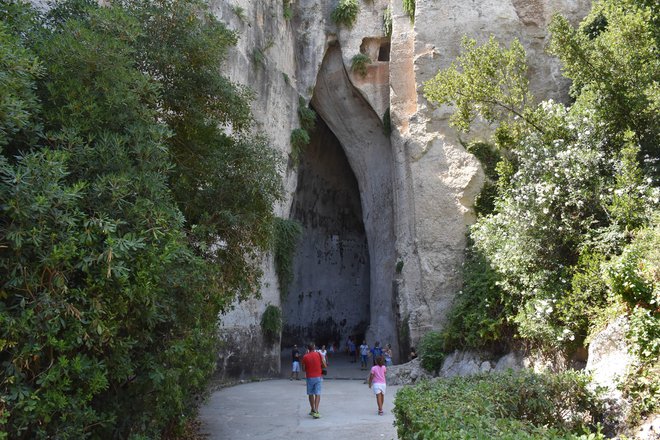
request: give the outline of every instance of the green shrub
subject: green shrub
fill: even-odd
[[[409,16],[411,23],[414,23],[416,0],[402,0],[404,12]]]
[[[307,131],[303,128],[298,128],[293,130],[290,137],[290,141],[292,149],[291,154],[292,159],[296,165],[299,161],[305,146],[309,144],[311,139]]]
[[[279,307],[269,304],[263,312],[260,323],[263,335],[266,342],[272,344],[278,341],[279,336],[282,328],[282,315],[281,310]]]
[[[294,0],[283,0],[283,15],[286,21],[290,20],[293,16],[293,12],[292,1]]]
[[[304,98],[300,95],[299,99],[298,112],[298,116],[301,127],[307,131],[308,133],[313,131],[315,127],[317,115],[315,111],[310,108],[307,104]]]
[[[246,12],[245,14],[245,9],[239,5],[232,5],[232,10],[237,17],[242,23],[246,23],[247,19]]]
[[[218,73],[223,55],[236,38],[197,1],[161,2],[121,1],[101,8],[93,1],[58,2],[45,18],[31,10],[28,2],[0,2],[0,285],[0,432],[11,439],[152,438],[173,435],[194,409],[197,395],[204,391],[217,360],[217,316],[239,296],[246,298],[260,286],[260,263],[254,256],[264,251],[272,230],[272,207],[281,185],[275,151],[250,137],[249,93]],[[234,136],[223,131],[228,124],[237,129]]]
[[[649,227],[638,231],[630,244],[626,246],[621,254],[605,264],[606,281],[613,293],[627,302],[629,310],[628,314],[629,326],[627,337],[633,343],[631,350],[639,360],[639,364],[627,376],[623,382],[622,387],[624,394],[636,403],[629,417],[634,422],[660,408],[660,229],[660,215],[656,215],[653,222]]]
[[[385,9],[383,17],[383,30],[386,36],[391,37],[392,33],[392,28],[393,24],[392,19],[392,15],[390,7],[389,6]]]
[[[580,373],[570,372],[559,374],[536,374],[529,371],[485,374],[424,382],[413,387],[405,387],[398,392],[395,398],[395,413],[398,436],[401,440],[512,439],[579,439],[583,433],[597,431],[597,424],[602,417],[603,409],[596,395],[587,388],[588,378]],[[589,438],[604,438],[598,433]]]
[[[358,73],[364,78],[367,73],[367,65],[372,63],[370,57],[364,54],[360,53],[352,58],[351,66],[351,70]]]
[[[255,67],[260,66],[264,67],[266,64],[266,58],[264,52],[259,48],[253,48],[252,55],[252,59]]]
[[[283,299],[287,296],[288,289],[289,285],[293,279],[293,259],[297,243],[302,233],[302,227],[300,223],[294,220],[290,220],[277,217],[274,224],[274,258],[275,266],[280,288],[280,293]]]
[[[660,407],[660,362],[657,361],[653,364],[643,363],[631,368],[618,386],[622,393],[624,398],[629,399],[634,402],[627,416],[627,423],[631,426],[637,425],[643,418],[656,413]]]
[[[357,17],[359,11],[359,7],[358,0],[340,0],[339,4],[334,10],[331,15],[332,20],[339,25],[344,25],[348,27],[352,27]]]
[[[421,360],[421,366],[427,370],[433,372],[439,371],[442,366],[442,363],[444,359],[444,341],[441,333],[432,331],[425,334],[421,339],[418,347]]]
[[[444,338],[444,352],[450,352],[457,349],[485,349],[497,352],[502,352],[508,347],[513,335],[514,330],[506,317],[515,315],[519,299],[508,295],[498,286],[499,276],[493,269],[481,252],[470,244],[466,251],[466,257],[463,267],[463,288],[456,297],[453,305],[448,316],[448,322],[443,332]]]
[[[606,267],[607,283],[613,293],[624,299],[631,307],[640,306],[652,310],[657,309],[660,303],[660,212],[655,219],[655,224],[651,227],[638,232],[633,241],[625,247],[622,253],[611,261]]]

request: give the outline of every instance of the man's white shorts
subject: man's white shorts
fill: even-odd
[[[372,387],[374,394],[377,394],[382,393],[384,396],[386,393],[386,384],[382,383],[374,383],[373,382]]]
[[[293,361],[292,366],[292,372],[300,372],[300,362],[298,361]]]

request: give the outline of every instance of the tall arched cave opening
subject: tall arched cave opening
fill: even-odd
[[[343,344],[347,336],[366,337],[369,343],[392,344],[396,357],[399,347],[399,330],[401,324],[394,280],[396,262],[395,251],[393,177],[393,156],[389,134],[384,132],[382,120],[365,97],[353,85],[342,59],[341,48],[335,44],[328,48],[317,77],[311,104],[319,116],[316,130],[301,159],[297,189],[293,201],[291,217],[303,223],[303,234],[295,254],[294,279],[282,304],[285,323],[282,340],[284,348],[311,338],[321,344],[335,340]]]
[[[297,188],[293,201],[291,217],[302,225],[303,230],[294,259],[294,277],[283,305],[284,323],[282,342],[284,348],[311,340],[321,344],[344,341],[349,334],[363,337],[369,325],[370,313],[370,287],[369,254],[361,207],[360,194],[357,181],[339,141],[323,121],[319,119],[310,141],[300,159]]]

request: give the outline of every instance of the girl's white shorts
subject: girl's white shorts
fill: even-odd
[[[373,382],[372,387],[374,394],[377,394],[382,393],[384,396],[386,393],[386,384],[382,383],[374,383]]]

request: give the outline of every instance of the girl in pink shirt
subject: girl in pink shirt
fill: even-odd
[[[384,365],[385,362],[383,356],[378,356],[376,359],[376,365],[371,368],[370,374],[368,380],[369,387],[373,389],[376,399],[378,407],[378,414],[383,416],[383,409],[384,397],[386,390],[386,368]]]

